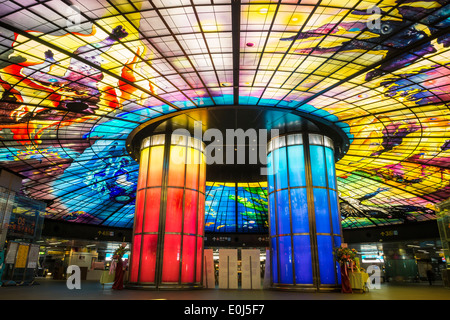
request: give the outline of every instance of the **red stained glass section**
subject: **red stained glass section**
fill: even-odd
[[[163,264],[162,277],[162,282],[178,282],[179,280],[180,259],[181,241],[181,235],[166,234],[164,238]]]
[[[183,189],[175,188],[168,188],[167,193],[166,219],[165,224],[165,232],[181,232],[182,222],[183,198]]]
[[[201,282],[202,273],[202,269],[203,249],[203,238],[201,237],[195,237],[197,238],[197,242],[196,261],[197,266],[196,273],[196,282]]]
[[[145,192],[145,189],[144,189],[137,192],[135,209],[134,222],[134,227],[135,233],[141,233],[142,231],[142,221],[144,213]]]
[[[195,258],[196,247],[195,236],[183,236],[182,264],[181,281],[183,283],[194,283],[195,267]]]
[[[160,205],[161,193],[161,188],[149,188],[146,192],[145,212],[144,227],[144,232],[158,232],[159,226]]]
[[[186,189],[185,192],[185,197],[184,202],[185,206],[184,217],[184,228],[183,233],[187,233],[194,234],[196,233],[197,209],[197,202],[198,192]]]
[[[155,280],[156,259],[157,251],[157,235],[144,235],[143,243],[142,248],[141,265],[140,276],[140,282],[154,282]]]
[[[133,237],[132,250],[131,260],[130,273],[130,282],[138,282],[139,267],[139,263],[141,248],[141,235],[137,235]]]

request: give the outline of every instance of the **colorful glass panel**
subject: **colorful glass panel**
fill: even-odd
[[[342,2],[243,2],[236,8],[230,0],[211,3],[195,2],[134,2],[127,5],[104,0],[87,1],[79,0],[68,3],[63,1],[0,2],[0,40],[2,44],[0,55],[0,164],[25,177],[23,190],[28,196],[49,202],[46,218],[114,227],[132,228],[133,224],[139,164],[126,152],[126,139],[132,130],[149,120],[180,110],[235,104],[295,110],[330,121],[343,130],[350,142],[348,151],[336,164],[337,178],[344,229],[437,219],[435,204],[450,197],[449,176],[450,139],[448,114],[450,74],[449,68],[448,1],[410,1],[382,0],[375,3],[353,0]],[[237,37],[238,48],[234,47],[233,37]]]

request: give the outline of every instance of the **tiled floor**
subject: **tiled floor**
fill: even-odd
[[[380,289],[373,289],[365,293],[343,294],[339,292],[326,293],[322,292],[313,293],[299,292],[289,292],[270,290],[227,290],[211,289],[176,291],[154,291],[125,289],[120,291],[112,290],[110,285],[102,286],[98,281],[81,281],[81,289],[68,289],[65,281],[38,279],[38,284],[30,286],[9,286],[0,288],[0,300],[116,300],[152,300],[156,299],[169,300],[286,300],[450,300],[450,289],[444,287],[439,282],[431,286],[427,283],[401,284],[382,284]]]

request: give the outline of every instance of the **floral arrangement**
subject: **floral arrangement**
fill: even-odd
[[[349,263],[347,262],[354,263],[355,261],[356,255],[357,253],[355,249],[352,249],[340,247],[336,249],[336,253],[337,261],[342,264],[343,263]]]
[[[126,243],[122,243],[120,247],[116,249],[113,255],[113,257],[117,259],[121,259],[123,256],[128,250],[126,247]]]

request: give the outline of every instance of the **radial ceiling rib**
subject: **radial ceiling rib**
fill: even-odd
[[[239,87],[240,87],[239,83],[240,63],[240,46],[241,32],[240,28],[241,24],[241,0],[232,0],[232,37],[233,45],[232,43],[233,53],[233,101],[235,105],[239,105]]]
[[[167,29],[170,33],[172,37],[175,41],[183,53],[184,56],[187,60],[190,65],[194,70],[194,71],[202,83],[202,85],[206,90],[207,91],[209,96],[213,102],[215,104],[214,99],[211,94],[209,89],[205,84],[200,76],[193,63],[189,57],[185,50],[179,41],[177,37],[172,31],[170,27],[164,18],[161,14],[158,8],[156,8],[153,2],[154,1],[149,0],[149,1],[154,9],[157,13],[159,17],[163,22]]]

